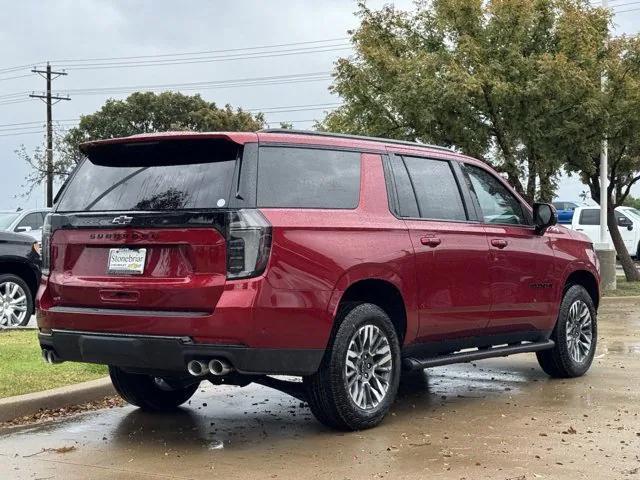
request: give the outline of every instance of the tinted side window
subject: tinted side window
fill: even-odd
[[[43,218],[40,212],[35,213],[31,213],[25,216],[19,223],[16,228],[29,226],[33,230],[38,230],[42,228],[43,224]]]
[[[404,157],[404,161],[412,183],[418,203],[419,214],[421,218],[463,221],[467,219],[459,188],[453,172],[448,161],[434,160],[416,157]]]
[[[261,207],[347,209],[356,208],[359,202],[361,158],[360,152],[351,152],[304,148],[286,147],[261,147],[259,152],[258,169],[257,204]]]
[[[581,211],[579,223],[583,225],[600,225],[600,209],[585,209]]]
[[[393,154],[390,159],[390,163],[392,168],[398,200],[398,216],[409,218],[416,218],[420,217],[417,203],[411,180],[409,177],[406,167],[402,158]]]
[[[516,197],[508,191],[502,183],[495,176],[483,169],[469,164],[463,164],[463,170],[469,177],[471,194],[476,197],[481,209],[483,217],[485,223],[506,224],[528,224],[527,218],[524,213],[523,207]]]

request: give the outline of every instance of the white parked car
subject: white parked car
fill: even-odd
[[[0,231],[6,231],[25,234],[33,237],[36,241],[40,242],[42,237],[42,230],[45,216],[49,213],[49,209],[28,209],[17,211],[0,211]]]
[[[630,255],[640,259],[640,211],[630,207],[616,207],[616,214],[619,230],[625,245]],[[600,207],[577,207],[574,213],[570,227],[571,229],[585,233],[595,244],[600,240]],[[612,245],[610,234],[609,241]]]

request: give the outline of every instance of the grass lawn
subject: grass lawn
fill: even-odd
[[[613,297],[636,296],[640,296],[640,282],[627,282],[624,276],[617,276],[617,289],[613,291],[607,291],[602,294],[606,297]]]
[[[49,389],[103,377],[107,374],[107,367],[99,365],[74,363],[65,363],[54,365],[49,365],[42,360],[36,331],[32,330],[22,331],[0,331],[0,398]]]

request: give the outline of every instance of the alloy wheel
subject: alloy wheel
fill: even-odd
[[[0,284],[0,325],[10,327],[20,325],[24,320],[27,314],[28,309],[26,293],[19,284],[8,281]]]
[[[359,328],[352,337],[346,354],[345,371],[347,387],[351,398],[356,405],[362,409],[367,410],[376,408],[385,397],[389,389],[394,365],[389,340],[383,331],[374,325],[366,325]]]
[[[566,325],[566,334],[568,350],[571,357],[576,363],[582,363],[590,353],[593,340],[593,325],[591,313],[586,303],[581,300],[576,300],[570,307]]]

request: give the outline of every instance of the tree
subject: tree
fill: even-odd
[[[624,200],[623,205],[626,206],[631,207],[640,210],[640,198],[633,197],[630,195]]]
[[[611,38],[608,29],[593,30],[590,35],[581,34],[572,20],[581,14],[576,9],[567,20],[565,41],[568,51],[572,53],[577,67],[570,72],[573,78],[571,85],[579,85],[580,97],[567,106],[574,112],[567,124],[565,145],[561,146],[567,155],[565,167],[568,171],[578,172],[588,186],[593,200],[600,201],[600,180],[603,173],[608,177],[609,183],[606,194],[608,198],[607,221],[610,235],[628,281],[640,281],[640,274],[630,257],[619,230],[615,214],[615,208],[625,204],[634,185],[640,182],[640,118],[637,114],[640,110],[640,39],[627,37]],[[603,136],[607,139],[609,150],[609,172],[600,172],[600,149]],[[603,90],[600,78],[605,71],[608,79]],[[592,46],[585,48],[584,42]]]
[[[504,174],[517,191],[528,200],[551,201],[560,171],[577,172],[588,183],[593,199],[599,198],[597,183],[599,172],[593,169],[604,128],[615,123],[617,136],[635,127],[625,128],[623,110],[628,115],[640,91],[633,86],[635,76],[629,39],[614,41],[609,37],[610,14],[602,9],[591,8],[586,0],[434,0],[417,3],[414,12],[399,11],[390,5],[374,11],[361,2],[359,12],[361,25],[351,33],[356,55],[337,61],[332,91],[342,97],[343,105],[328,115],[319,127],[326,130],[373,135],[447,145],[487,162]],[[620,196],[612,205],[621,200],[634,180],[634,151],[629,145],[616,151],[616,140],[612,138],[614,152],[623,152],[611,176],[613,192]],[[607,124],[604,119],[614,97],[600,93],[600,74],[608,64],[618,69],[611,75],[609,91],[625,99]],[[614,221],[610,226],[614,243],[623,264],[631,263]],[[626,278],[633,279],[635,273],[625,268]]]
[[[28,164],[30,168],[29,172],[25,177],[25,182],[22,186],[23,193],[17,196],[28,197],[33,193],[34,189],[42,184],[46,177],[47,173],[47,164],[45,152],[41,147],[37,147],[30,153],[23,144],[15,152],[17,157]],[[54,167],[53,165],[54,185],[59,184],[63,182],[73,170],[76,164],[75,157],[76,157],[75,150],[70,148],[63,138],[54,131],[53,145],[54,155]]]
[[[54,161],[54,172],[57,179],[62,180],[71,172],[82,156],[78,147],[83,142],[93,140],[138,134],[176,130],[201,131],[254,131],[263,128],[265,121],[262,113],[253,114],[239,108],[234,110],[229,104],[222,108],[218,108],[215,103],[206,101],[198,95],[191,96],[176,92],[165,92],[157,94],[152,92],[135,92],[124,100],[108,99],[102,108],[93,114],[81,116],[78,126],[69,130],[63,138],[56,137]],[[32,167],[30,174],[26,178],[26,187],[29,193],[46,177],[46,166],[42,152],[39,148],[31,156],[23,146],[15,153]]]

